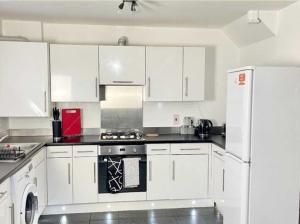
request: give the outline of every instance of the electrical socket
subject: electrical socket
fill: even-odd
[[[174,114],[173,117],[173,125],[179,125],[179,120],[180,118],[178,114]]]

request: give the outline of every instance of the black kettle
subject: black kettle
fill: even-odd
[[[213,123],[210,120],[206,119],[201,119],[200,118],[199,123],[197,128],[198,136],[203,137],[207,137],[209,134],[210,129],[213,127]]]

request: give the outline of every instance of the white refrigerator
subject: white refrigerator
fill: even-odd
[[[300,166],[300,68],[290,67],[245,67],[228,72],[227,89],[226,153],[225,160],[225,191],[224,224],[298,224],[299,216]]]

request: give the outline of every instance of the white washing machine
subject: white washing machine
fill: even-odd
[[[34,171],[32,162],[30,162],[19,171],[11,178],[12,184],[12,198],[14,205],[14,210],[15,224],[38,224],[39,214],[37,210],[38,208],[38,202],[37,187],[34,181]]]

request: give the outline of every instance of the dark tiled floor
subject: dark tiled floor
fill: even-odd
[[[38,224],[222,224],[223,222],[222,217],[217,214],[214,208],[193,208],[187,209],[172,209],[154,210],[132,211],[113,212],[95,213],[75,214],[57,215],[41,216]]]

